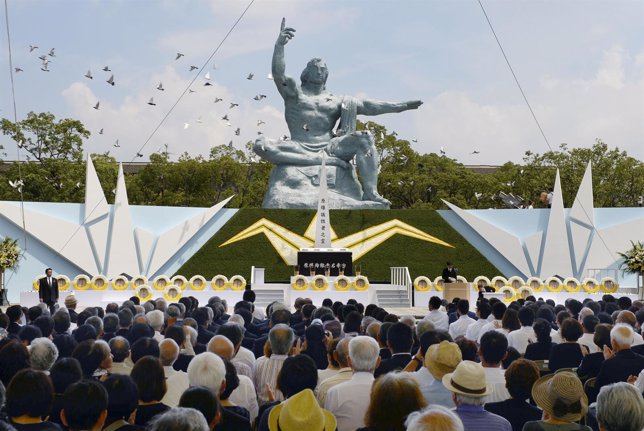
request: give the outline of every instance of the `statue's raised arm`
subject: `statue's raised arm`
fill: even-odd
[[[275,45],[272,62],[272,73],[275,85],[283,98],[291,97],[296,95],[297,85],[294,79],[286,75],[286,68],[284,54],[284,47],[294,36],[295,29],[285,26],[285,18],[283,18],[281,23],[280,32]]]
[[[423,102],[419,100],[415,100],[397,103],[369,100],[365,99],[363,100],[359,100],[357,106],[357,114],[362,115],[373,116],[388,113],[397,113],[413,109],[418,109]]]

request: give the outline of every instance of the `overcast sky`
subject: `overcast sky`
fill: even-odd
[[[417,111],[379,116],[374,120],[411,142],[417,152],[437,152],[442,145],[449,156],[467,164],[500,164],[506,161],[520,162],[525,151],[542,152],[549,150],[517,88],[476,0],[404,1],[257,0],[192,86],[194,93],[186,94],[142,151],[144,159],[167,143],[170,153],[207,154],[210,147],[232,141],[240,149],[261,130],[272,138],[288,133],[282,116],[283,105],[272,81],[266,79],[282,16],[298,32],[286,48],[287,73],[297,78],[310,57],[324,57],[330,72],[327,87],[331,92],[392,101],[420,99],[426,103]],[[91,152],[109,152],[120,161],[131,161],[198,71],[188,71],[191,65],[201,68],[251,0],[8,0],[14,66],[25,70],[14,75],[19,120],[31,110],[80,119],[93,133],[84,147]],[[513,1],[483,0],[487,13],[552,147],[564,142],[573,147],[590,147],[598,137],[644,161],[644,1]],[[6,33],[3,13],[0,52],[0,117],[13,118]],[[52,48],[56,49],[46,72],[41,71],[39,57]],[[3,135],[0,139],[10,160],[16,159],[15,145]],[[204,86],[206,72],[210,72],[212,86]],[[104,81],[114,73],[114,88]],[[266,94],[266,100],[252,100],[257,94]],[[93,80],[82,76],[91,69]],[[228,114],[231,126],[220,118]],[[31,54],[28,45],[39,46]],[[152,96],[157,106],[147,105]],[[165,91],[155,89],[161,81]],[[230,110],[230,101],[240,105]],[[177,51],[185,55],[175,61]],[[117,138],[121,148],[112,147]],[[92,109],[100,100],[100,110]],[[113,72],[101,71],[107,65]],[[258,127],[258,119],[267,123]]]

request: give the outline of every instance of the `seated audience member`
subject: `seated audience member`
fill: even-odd
[[[201,412],[192,408],[177,407],[169,410],[155,417],[155,418],[146,429],[148,431],[209,431],[210,429],[209,425]]]
[[[286,400],[305,390],[314,390],[317,384],[317,369],[314,362],[310,357],[303,355],[296,355],[286,359],[282,368],[278,376],[277,387],[284,395]],[[260,417],[257,429],[259,431],[269,431],[269,423],[270,411],[277,406],[280,402],[272,402],[263,406]]]
[[[604,347],[611,348],[610,332],[613,325],[603,324],[597,324],[594,329],[593,342],[598,350],[594,353],[590,353],[583,358],[581,363],[577,370],[578,376],[582,379],[589,379],[597,376],[604,360]]]
[[[43,338],[34,339],[29,347],[32,369],[46,372],[48,375],[50,369],[56,361],[58,357],[58,350],[55,344],[48,338]]]
[[[90,380],[83,380],[69,386],[64,395],[62,403],[61,419],[63,423],[69,431],[99,431],[102,429],[107,416],[107,408],[108,404],[107,393],[105,389],[100,383]]]
[[[323,380],[319,377],[320,373],[318,371],[318,386],[316,390],[316,396],[319,402],[320,406],[324,406],[327,394],[329,389],[352,378],[352,371],[349,360],[349,346],[350,338],[344,338],[342,339],[338,339],[336,347],[333,353],[333,360],[337,362],[339,368],[336,374]]]
[[[643,337],[636,331],[637,323],[637,319],[634,313],[628,310],[624,310],[619,312],[615,321],[616,324],[622,324],[629,325],[633,330],[633,334],[634,340],[632,345],[633,347],[643,345],[644,341]]]
[[[483,398],[493,393],[493,388],[486,384],[486,373],[480,364],[469,361],[462,361],[456,368],[454,372],[443,375],[443,385],[452,392],[453,400],[456,407],[455,412],[461,420],[465,431],[485,431],[489,430],[508,431],[512,430],[510,423],[506,419],[487,411],[483,408]]]
[[[78,344],[83,341],[88,340],[96,340],[98,336],[95,327],[89,324],[82,324],[73,331],[72,335]]]
[[[605,359],[600,368],[595,386],[596,390],[611,383],[624,382],[632,375],[637,376],[644,368],[644,357],[633,352],[631,348],[633,341],[633,330],[630,325],[620,324],[616,324],[612,329],[610,333],[612,349],[605,347],[604,354]]]
[[[410,352],[413,342],[413,333],[410,327],[403,323],[397,322],[390,327],[387,334],[387,345],[391,353],[391,357],[382,361],[376,370],[374,375],[376,378],[389,372],[402,370],[409,363],[412,358]]]
[[[275,303],[274,307],[274,311],[271,312],[269,319],[269,325],[270,329],[271,329],[278,325],[283,325],[288,326],[290,323],[291,314],[288,310],[284,309],[282,304],[278,305],[283,308],[277,309]],[[256,358],[263,356],[264,347],[269,337],[268,335],[264,335],[254,340],[253,346],[252,350]]]
[[[221,419],[221,408],[219,400],[212,391],[205,387],[201,386],[197,386],[187,389],[181,396],[179,403],[179,407],[190,408],[194,409],[202,413],[207,423],[210,430],[214,429]]]
[[[159,359],[163,368],[168,390],[161,401],[172,408],[178,406],[180,395],[189,387],[187,374],[182,371],[178,371],[174,370],[173,365],[177,359],[179,354],[179,347],[175,341],[171,339],[163,339],[159,344],[160,355]]]
[[[247,376],[252,380],[254,376],[253,372],[256,363],[256,359],[252,351],[242,346],[242,342],[244,337],[244,327],[241,325],[229,321],[218,328],[217,335],[222,335],[229,339],[233,344],[234,349],[233,356],[231,360],[232,364],[237,368],[238,374],[242,374]],[[245,372],[245,370],[249,370],[249,372]]]
[[[515,348],[521,355],[525,354],[528,345],[537,341],[535,332],[533,328],[535,317],[533,310],[527,307],[522,307],[517,314],[522,328],[510,332],[507,336],[509,347]]]
[[[475,342],[463,336],[454,339],[454,341],[458,346],[461,351],[462,356],[462,360],[468,360],[476,362],[478,361],[478,357],[477,353],[478,351],[478,347]]]
[[[70,314],[65,309],[61,309],[56,311],[52,317],[54,325],[53,329],[53,333],[54,337],[60,334],[68,334],[71,325],[71,321]]]
[[[440,310],[442,303],[441,299],[436,296],[432,296],[429,301],[428,305],[429,313],[423,319],[430,321],[434,326],[435,330],[448,331],[449,329],[449,319],[448,314]]]
[[[350,380],[332,387],[327,393],[325,404],[325,409],[329,411],[335,416],[337,421],[338,431],[351,431],[364,426],[364,418],[369,405],[369,396],[374,379],[373,374],[380,362],[378,343],[368,336],[358,336],[349,341],[349,356],[353,374]]]
[[[551,335],[552,328],[547,320],[538,317],[533,325],[536,341],[527,345],[525,355],[524,354],[525,359],[534,360],[549,360],[551,350],[553,345]]]
[[[321,382],[326,379],[335,375],[339,372],[340,367],[337,361],[333,356],[336,350],[338,344],[341,338],[333,338],[328,341],[326,349],[327,353],[327,360],[328,364],[327,368],[322,370],[318,370],[318,380]]]
[[[103,319],[103,330],[104,332],[101,338],[105,341],[109,343],[110,340],[116,336],[116,332],[118,329],[119,321],[117,313],[107,313]]]
[[[152,356],[158,359],[160,352],[158,342],[154,339],[150,337],[140,337],[134,342],[130,341],[131,348],[130,349],[130,358],[133,365],[137,363],[140,358],[147,356]]]
[[[550,370],[554,372],[562,368],[574,368],[579,366],[584,356],[588,354],[587,348],[577,342],[583,333],[582,325],[576,320],[572,318],[567,318],[561,324],[561,334],[562,342],[552,347],[548,366]]]
[[[254,384],[258,397],[258,402],[260,406],[269,401],[268,387],[275,389],[277,380],[277,376],[293,345],[295,336],[291,328],[284,324],[277,324],[270,329],[269,336],[269,342],[272,354],[269,357],[265,356],[260,357],[256,363]],[[284,398],[280,391],[275,391],[274,396],[276,401],[282,401]]]
[[[459,417],[452,410],[440,405],[430,405],[430,407],[418,412],[414,412],[409,415],[405,423],[406,427],[406,431],[464,431],[463,423]]]
[[[195,352],[194,352],[191,340],[187,339],[186,331],[190,331],[192,328],[185,326],[174,325],[167,328],[165,332],[165,337],[174,340],[180,348],[179,356],[173,365],[173,368],[178,371],[182,371],[186,372],[189,363],[194,356]]]
[[[268,429],[271,431],[298,431],[309,430],[332,431],[338,429],[336,426],[337,422],[335,417],[328,411],[319,407],[315,399],[313,392],[308,388],[294,395],[284,402],[277,405],[272,409],[268,418]]]
[[[540,409],[530,404],[526,401],[530,398],[533,386],[540,376],[540,370],[533,362],[525,359],[518,359],[511,364],[505,372],[506,386],[511,398],[504,401],[485,404],[485,409],[508,420],[512,426],[513,431],[521,431],[526,422],[541,419],[542,413]]]
[[[303,344],[301,353],[310,357],[314,360],[318,369],[322,370],[326,369],[328,365],[327,350],[325,343],[325,333],[321,321],[316,321],[305,330],[305,340]]]
[[[492,312],[491,306],[488,301],[478,301],[476,315],[478,319],[468,327],[465,336],[468,340],[475,341],[475,342],[479,339],[480,333],[483,327],[489,323],[488,319]]]
[[[502,333],[507,336],[511,332],[519,330],[521,328],[521,324],[518,315],[518,311],[513,308],[508,308],[504,314],[501,323],[501,329],[497,329],[497,331]]]
[[[440,405],[451,408],[455,407],[452,397],[452,393],[442,384],[442,379],[445,374],[453,372],[458,364],[462,361],[462,356],[460,348],[454,343],[447,341],[443,341],[438,344],[431,345],[427,350],[424,363],[426,368],[434,379],[430,382],[419,385],[421,392],[429,404],[434,405]]]
[[[231,401],[229,398],[233,391],[239,387],[239,378],[235,366],[228,360],[224,359],[224,363],[226,368],[225,383],[225,389],[220,394],[219,398],[220,404],[223,409],[229,410],[238,415],[244,417],[250,421],[251,421],[250,413],[248,409],[238,405]]]
[[[136,385],[129,375],[112,374],[102,383],[108,395],[107,416],[105,423],[105,429],[117,431],[134,431],[143,430],[143,428],[129,423],[129,419],[138,406],[138,394]]]
[[[521,358],[522,356],[516,349],[512,347],[508,347],[506,356],[503,360],[502,363],[502,367],[504,370],[508,368],[511,364],[513,362],[516,360]]]
[[[492,305],[492,313],[493,319],[481,328],[477,341],[480,345],[482,335],[489,331],[496,330],[498,331],[502,329],[502,320],[505,313],[508,307],[502,302],[498,301]]]
[[[41,371],[37,371],[25,369],[20,371],[15,375],[6,389],[6,413],[13,427],[18,431],[36,430],[41,431],[51,431],[62,430],[57,424],[43,420],[49,416],[53,402],[54,393],[52,384],[48,376]]]
[[[457,320],[449,325],[449,335],[454,339],[460,336],[464,336],[466,333],[469,326],[476,321],[468,315],[469,311],[469,301],[465,299],[462,299],[457,302],[456,306]]]
[[[40,329],[43,337],[50,338],[53,332],[54,325],[53,318],[44,315],[37,318],[32,324]]]
[[[130,356],[130,346],[129,341],[125,338],[120,336],[116,336],[111,338],[108,344],[112,355],[112,373],[115,374],[130,375],[133,365]]]
[[[78,344],[72,353],[72,357],[78,360],[83,371],[84,378],[93,379],[98,379],[107,374],[107,370],[111,367],[111,354],[108,344],[101,340],[97,341],[93,340],[85,340]]]
[[[0,380],[6,389],[16,373],[23,369],[31,368],[30,356],[27,347],[15,340],[11,340],[0,348]]]
[[[167,387],[163,367],[158,359],[150,356],[146,356],[137,361],[132,370],[130,375],[137,387],[138,397],[138,405],[136,412],[134,423],[139,426],[146,426],[153,417],[166,411],[171,408],[161,402],[167,391]]]
[[[73,351],[77,345],[76,341],[71,334],[64,333],[58,334],[53,337],[53,342],[57,347],[59,354],[59,358],[71,357]]]
[[[599,319],[593,314],[584,316],[582,322],[583,333],[578,342],[583,345],[588,349],[589,353],[595,353],[600,351],[597,346],[593,341],[593,337],[597,324],[599,324]]]
[[[62,409],[62,404],[63,394],[70,385],[79,381],[83,378],[82,370],[79,362],[73,358],[60,358],[52,367],[50,373],[50,378],[52,382],[54,390],[54,399],[51,412],[49,419],[54,422],[62,426],[62,422],[60,418],[60,412]]]
[[[545,376],[536,381],[532,389],[532,396],[536,403],[543,411],[543,418],[539,420],[526,422],[522,431],[547,431],[568,430],[591,431],[591,427],[575,424],[587,414],[588,408],[588,400],[584,392],[582,384],[578,377],[572,372],[565,371]]]
[[[511,397],[506,387],[505,371],[502,367],[502,362],[507,356],[508,343],[505,335],[495,330],[484,333],[482,337],[479,350],[479,355],[483,369],[485,373],[487,385],[493,388],[493,392],[482,399],[485,403],[503,401]]]
[[[6,314],[9,319],[9,324],[6,330],[7,330],[8,334],[13,335],[17,335],[21,328],[22,327],[19,322],[23,316],[23,311],[20,305],[16,304],[15,305],[9,306],[6,310]]]
[[[383,322],[380,326],[377,341],[379,345],[379,355],[382,361],[391,357],[391,352],[387,346],[387,342],[388,340],[387,335],[389,330],[393,324],[392,322]]]
[[[556,312],[556,326],[557,330],[552,332],[551,336],[553,343],[558,344],[563,342],[561,334],[561,330],[564,319],[565,320],[572,317],[570,313],[564,310]]]
[[[620,382],[602,387],[597,397],[596,412],[597,419],[601,431],[639,431],[644,430],[644,399],[641,394],[636,388],[629,384]]]
[[[424,408],[427,404],[420,390],[417,382],[410,375],[398,373],[389,373],[377,379],[372,386],[369,407],[365,416],[365,427],[358,430],[365,431],[379,431],[404,430],[405,420],[410,413]]]

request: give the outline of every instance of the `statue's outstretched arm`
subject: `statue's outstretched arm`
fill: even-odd
[[[296,94],[296,82],[285,73],[286,69],[284,53],[284,47],[294,35],[295,29],[285,26],[285,18],[283,18],[281,24],[280,33],[275,44],[272,62],[272,73],[275,85],[276,85],[278,90],[283,97],[288,97]]]
[[[394,102],[387,102],[364,99],[358,102],[357,107],[357,114],[360,115],[371,115],[370,116],[388,113],[397,113],[412,109],[417,109],[423,102],[419,100],[414,100],[410,101],[393,103]]]

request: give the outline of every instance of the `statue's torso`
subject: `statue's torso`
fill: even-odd
[[[299,90],[297,96],[290,98],[285,98],[285,118],[290,131],[292,140],[300,142],[316,143],[327,142],[333,137],[333,129],[341,114],[341,98],[325,93],[318,95],[308,95]]]

